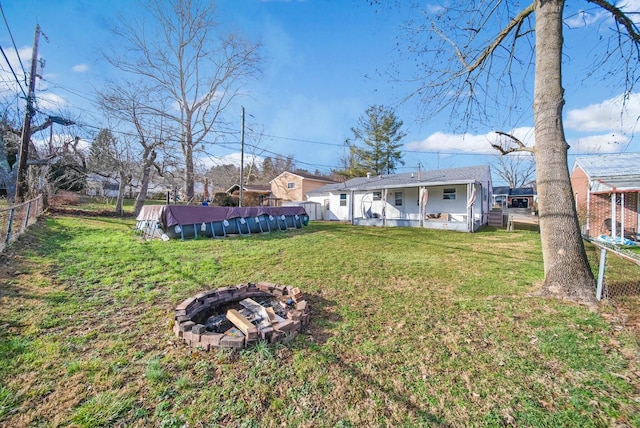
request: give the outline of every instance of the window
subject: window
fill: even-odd
[[[443,200],[455,200],[456,198],[456,189],[454,188],[445,188],[443,191]]]
[[[381,200],[381,192],[373,192],[372,195],[373,195],[373,199],[374,201],[378,201]]]
[[[297,186],[295,186],[295,182],[288,182],[287,184],[287,188],[289,189],[293,189]]]
[[[340,195],[340,206],[346,206],[347,204],[347,194],[345,193],[341,194]]]
[[[401,192],[395,192],[395,206],[402,206],[403,204],[403,193]]]

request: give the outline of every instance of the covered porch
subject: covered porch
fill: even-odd
[[[640,240],[638,226],[640,222],[640,177],[636,179],[599,180],[592,182],[587,201],[587,216],[585,225],[589,236],[598,238],[602,240],[629,245],[636,245]]]
[[[481,184],[477,182],[470,183],[429,186],[386,188],[375,191],[360,192],[352,190],[350,199],[352,203],[352,224],[359,225],[389,227],[418,227],[422,228],[451,230],[463,232],[473,232],[486,223],[488,206],[483,210],[483,198],[477,195],[483,195],[483,190]]]

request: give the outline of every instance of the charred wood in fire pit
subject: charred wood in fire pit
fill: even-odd
[[[298,288],[266,283],[248,283],[237,286],[224,287],[199,293],[176,306],[173,330],[176,336],[182,338],[190,347],[199,347],[206,350],[215,349],[241,349],[260,339],[272,342],[286,343],[294,338],[302,326],[309,322],[309,307]]]
[[[218,333],[224,333],[232,327],[233,325],[227,318],[225,314],[218,314],[220,315],[215,315],[208,318],[206,322],[206,326],[207,330]]]

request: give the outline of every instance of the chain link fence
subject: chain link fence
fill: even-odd
[[[42,195],[20,204],[6,208],[0,209],[0,230],[2,234],[0,237],[0,252],[3,252],[6,247],[12,242],[16,240],[26,230],[28,226],[36,222],[38,218],[43,212],[43,198]]]
[[[597,300],[617,300],[629,296],[640,296],[640,252],[627,248],[607,243],[596,242],[593,240],[589,240],[599,251],[599,258],[598,277],[596,295]]]

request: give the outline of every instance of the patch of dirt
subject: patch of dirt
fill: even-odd
[[[92,211],[88,210],[65,207],[61,207],[49,206],[48,212],[53,215],[64,215],[79,216],[102,217],[133,217],[133,213],[127,213],[121,214],[111,210],[104,210]]]

